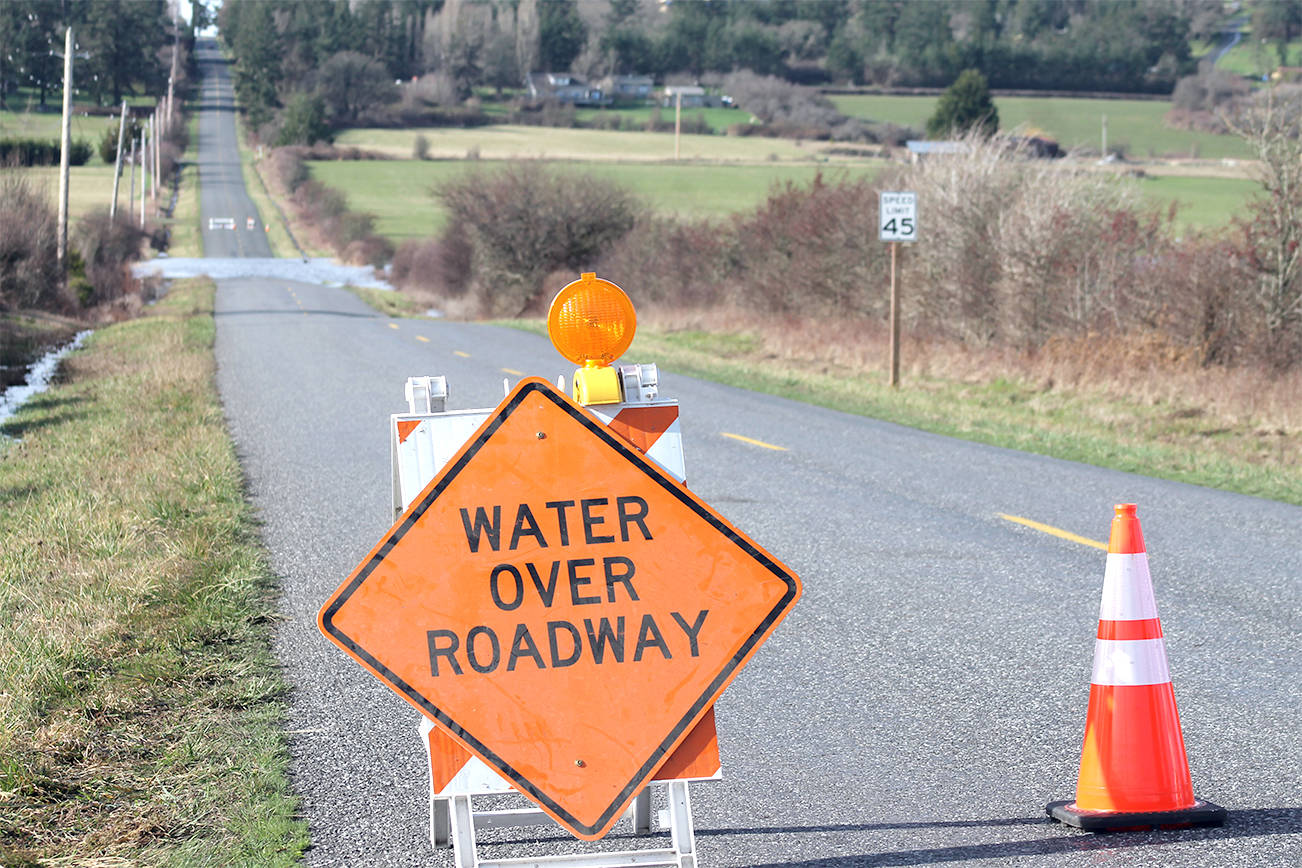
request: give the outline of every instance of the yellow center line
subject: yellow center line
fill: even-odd
[[[508,368],[500,368],[501,372],[516,376],[524,376],[523,372],[514,369]]]
[[[421,335],[417,335],[416,340],[427,343],[430,342],[430,339],[426,337]]]
[[[469,358],[471,354],[458,350],[454,350],[453,354],[459,357],[465,358]]]
[[[1012,522],[1021,524],[1042,532],[1077,543],[1106,551],[1109,547],[1107,543],[1102,542],[1078,535],[1071,532],[1022,517],[999,513],[998,517]]]
[[[394,323],[387,323],[388,327],[395,330],[399,329],[399,328],[398,324]]]
[[[726,432],[720,432],[722,436],[752,445],[776,451],[788,451],[786,447],[779,446],[740,435]]]

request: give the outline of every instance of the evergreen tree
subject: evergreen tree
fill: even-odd
[[[578,13],[575,0],[551,0],[538,4],[540,63],[545,71],[566,71],[585,46],[587,35],[586,28]]]
[[[989,136],[998,130],[998,114],[991,98],[986,78],[977,70],[969,69],[962,72],[953,84],[943,93],[931,118],[927,121],[926,131],[929,138],[942,138],[963,133],[974,128]]]

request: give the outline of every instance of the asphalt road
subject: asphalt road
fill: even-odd
[[[198,40],[196,52],[202,79],[199,124],[200,218],[205,255],[209,257],[271,257],[271,253],[262,222],[243,182],[234,118],[234,96],[229,68],[212,39]]]
[[[973,444],[665,373],[661,392],[679,398],[689,483],[700,496],[801,575],[805,597],[717,705],[725,779],[692,787],[701,866],[1018,865],[1291,866],[1302,861],[1299,598],[1302,569],[1302,508]],[[221,280],[217,300],[217,384],[283,592],[275,647],[293,687],[289,720],[295,784],[311,828],[310,865],[451,865],[451,852],[433,852],[427,840],[427,781],[415,712],[321,637],[314,624],[319,606],[389,528],[388,414],[404,411],[403,382],[411,375],[445,374],[455,409],[495,405],[506,369],[554,378],[571,370],[543,338],[484,325],[383,318],[344,290],[281,280]],[[1008,513],[1105,541],[1114,502],[1139,503],[1196,792],[1230,810],[1224,829],[1090,836],[1045,820],[1044,803],[1074,795],[1104,564],[1104,552],[1000,518]],[[488,857],[533,855],[573,849],[572,840],[548,831],[506,830],[480,836]],[[204,149],[200,159],[235,167],[235,155]],[[630,846],[620,827],[607,846]],[[636,298],[636,277],[621,280]]]

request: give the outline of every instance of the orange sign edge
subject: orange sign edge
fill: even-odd
[[[629,804],[717,701],[721,694],[791,610],[803,592],[799,578],[774,557],[630,445],[608,430],[604,424],[545,380],[534,376],[521,381],[414,500],[321,608],[316,622],[322,634],[398,695],[439,725],[579,839],[596,840],[605,836]],[[786,592],[689,710],[596,822],[586,825],[500,758],[490,748],[363,649],[331,621],[333,616],[391,549],[511,413],[535,391],[553,402],[671,493],[788,586]]]

